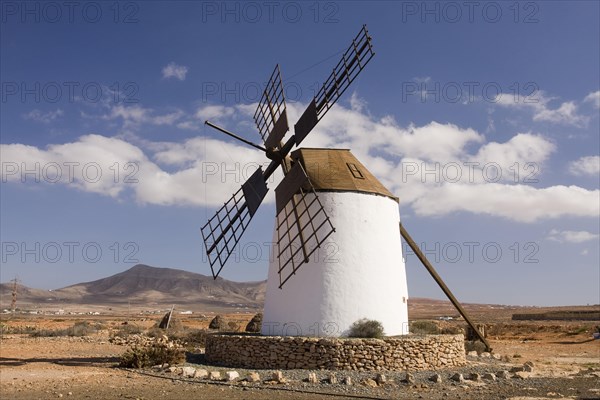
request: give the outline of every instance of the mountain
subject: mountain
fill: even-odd
[[[33,289],[19,285],[18,294],[18,304],[35,303],[41,305],[48,305],[60,303],[98,305],[130,305],[154,307],[161,305],[174,304],[190,306],[194,308],[256,308],[262,306],[267,281],[255,282],[235,282],[220,278],[215,280],[211,277],[196,273],[170,268],[158,268],[139,264],[126,271],[94,281],[81,283],[52,291]],[[4,308],[11,303],[12,284],[0,284],[0,298]]]

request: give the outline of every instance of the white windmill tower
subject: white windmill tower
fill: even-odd
[[[375,178],[348,150],[300,148],[292,152],[312,130],[350,85],[374,55],[368,30],[364,25],[332,72],[295,125],[293,135],[283,143],[289,129],[280,70],[276,65],[253,117],[264,142],[264,147],[253,143],[207,121],[207,125],[265,152],[271,162],[265,170],[259,168],[201,229],[213,277],[217,278],[268,191],[266,181],[280,165],[285,176],[275,190],[277,215],[275,226],[276,257],[270,261],[262,329],[263,335],[308,336],[340,336],[345,334],[352,323],[362,318],[374,319],[381,322],[387,335],[408,334],[407,289],[405,267],[400,242],[402,235],[467,321],[471,324],[464,311],[400,224],[398,199]]]
[[[302,148],[292,153],[291,157],[297,165],[302,165],[322,207],[322,212],[313,215],[303,214],[316,195],[308,193],[296,206],[283,195],[277,195],[277,218],[274,239],[278,244],[277,258],[270,261],[263,320],[262,335],[342,336],[354,322],[362,318],[373,319],[382,322],[386,335],[408,334],[407,291],[405,268],[400,243],[398,200],[347,150]],[[335,228],[335,232],[322,241],[318,250],[305,262],[302,241],[294,224],[296,218],[295,209],[304,227],[315,226],[307,231],[319,237],[328,220]],[[288,173],[275,193],[292,193],[287,187],[294,185]],[[313,237],[303,237],[311,250]],[[284,291],[279,289],[285,283]]]

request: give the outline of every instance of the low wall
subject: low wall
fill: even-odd
[[[464,365],[466,361],[463,335],[431,335],[378,339],[294,337],[239,335],[230,335],[217,334],[206,337],[206,360],[212,364],[231,367],[261,369],[317,369],[340,370],[421,370],[447,368]]]

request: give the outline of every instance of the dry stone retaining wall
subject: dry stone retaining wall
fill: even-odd
[[[261,369],[318,369],[341,370],[421,370],[447,368],[465,365],[466,361],[463,335],[431,335],[378,339],[293,337],[242,335],[225,335],[217,334],[208,336],[206,340],[206,360],[213,364],[231,367]]]

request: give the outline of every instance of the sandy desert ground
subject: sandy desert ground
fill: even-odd
[[[184,378],[173,373],[154,370],[129,370],[116,367],[120,356],[128,347],[111,343],[110,337],[127,325],[144,331],[155,325],[160,316],[101,315],[53,316],[3,316],[3,333],[0,339],[0,391],[2,399],[50,399],[54,398],[89,399],[335,399],[343,398],[404,399],[594,399],[600,399],[600,340],[593,340],[591,336],[595,322],[575,321],[507,321],[505,316],[495,323],[488,312],[489,338],[495,353],[503,356],[501,360],[469,356],[469,365],[458,371],[437,371],[443,378],[443,383],[433,383],[427,379],[434,371],[414,373],[415,382],[409,384],[403,381],[405,372],[386,372],[388,384],[372,388],[361,385],[359,380],[374,373],[353,374],[354,385],[308,384],[302,381],[309,371],[282,371],[289,381],[284,384],[234,382],[230,383]],[[454,372],[462,372],[466,377],[471,373],[497,372],[521,365],[530,361],[535,367],[522,379],[514,377],[502,380],[453,382],[449,378]],[[5,332],[52,331],[68,328],[83,320],[101,329],[86,336],[49,336]],[[206,328],[211,316],[178,316],[179,327],[188,330]],[[222,371],[229,369],[204,365],[200,348],[189,348],[186,365]],[[251,315],[230,314],[224,317],[241,327],[250,319]],[[257,371],[264,380],[270,376],[271,371]],[[250,371],[236,369],[243,378]],[[326,377],[327,372],[319,371],[319,377]],[[442,324],[462,324],[445,320]],[[337,374],[343,378],[344,371]]]

